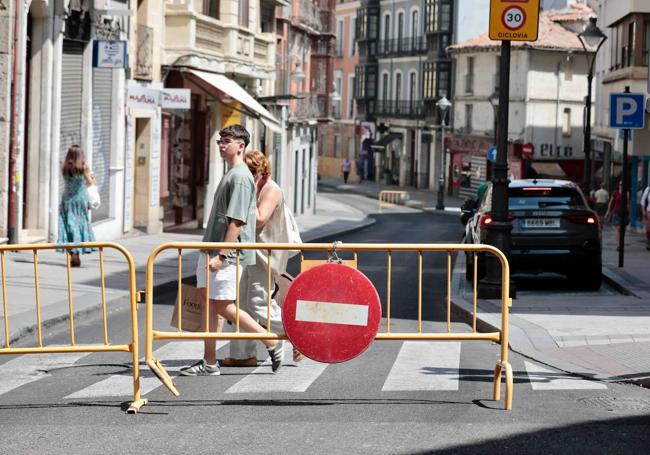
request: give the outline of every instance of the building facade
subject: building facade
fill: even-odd
[[[335,23],[336,40],[335,45],[335,54],[333,62],[333,77],[332,122],[323,126],[323,130],[321,145],[319,151],[318,172],[320,176],[342,177],[341,163],[344,158],[348,158],[351,162],[355,162],[359,152],[360,146],[356,133],[355,121],[356,105],[354,101],[355,69],[358,62],[358,53],[356,39],[356,18],[359,0],[338,2],[334,10],[336,14]]]
[[[283,187],[288,202],[295,213],[313,213],[315,209],[315,199],[317,183],[318,150],[322,139],[319,134],[320,126],[330,121],[331,109],[332,62],[334,51],[334,0],[294,0],[291,4],[277,9],[277,73],[274,96],[264,98],[264,103],[282,120],[282,133],[274,136],[273,145],[274,150],[282,150],[274,164],[274,177]]]
[[[0,24],[12,33],[3,34],[0,44],[2,102],[0,106],[0,241],[22,242],[57,241],[59,203],[62,189],[59,167],[70,145],[81,144],[97,181],[103,204],[90,214],[97,239],[114,240],[134,229],[152,233],[191,223],[198,227],[205,223],[215,189],[226,168],[215,143],[219,129],[234,122],[243,124],[251,131],[252,147],[266,152],[273,161],[294,167],[294,161],[287,147],[274,147],[283,132],[281,120],[256,100],[273,95],[276,87],[276,8],[289,5],[282,0],[231,0],[227,1],[179,0],[99,0],[84,2],[65,0],[36,0],[7,3],[19,9],[0,9]],[[296,180],[309,174],[288,173],[282,184],[290,199]],[[314,201],[315,183],[305,191],[305,198]],[[97,55],[110,55],[105,61]],[[316,169],[314,157],[312,181]]]
[[[584,162],[583,143],[584,98],[587,91],[587,60],[577,35],[593,12],[583,5],[575,5],[561,11],[551,10],[542,12],[540,18],[539,40],[530,43],[512,42],[508,140],[508,162],[510,175],[516,178],[538,176],[565,178],[579,182],[582,178]],[[466,196],[472,195],[478,185],[489,178],[488,149],[496,144],[497,118],[499,85],[500,42],[491,41],[486,34],[449,47],[456,62],[453,132],[446,143],[449,154],[449,182],[451,191]]]
[[[595,122],[592,134],[593,172],[594,180],[604,182],[610,190],[622,174],[622,163],[623,141],[620,132],[609,127],[610,110],[609,97],[611,93],[624,91],[627,86],[631,92],[648,93],[648,67],[650,52],[650,3],[643,1],[623,0],[619,1],[603,0],[590,1],[591,6],[599,16],[598,25],[608,38],[597,55],[595,79],[596,83]],[[629,175],[632,217],[631,221],[632,225],[639,225],[637,203],[639,190],[648,185],[649,177],[650,147],[650,133],[647,127],[650,118],[646,112],[646,128],[642,130],[634,130],[629,144]]]

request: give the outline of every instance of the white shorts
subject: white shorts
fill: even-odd
[[[226,263],[225,262],[217,272],[209,272],[209,299],[214,300],[219,300],[236,301],[237,275],[237,266]],[[197,262],[196,274],[197,280],[197,288],[201,289],[206,288],[205,277],[205,254],[201,253]],[[239,279],[241,280],[243,268],[240,264],[239,269]]]

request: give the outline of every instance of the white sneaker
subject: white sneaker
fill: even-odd
[[[180,369],[180,375],[187,376],[213,376],[220,375],[220,370],[218,360],[215,365],[211,365],[207,364],[205,360],[201,359],[193,365],[187,366]]]

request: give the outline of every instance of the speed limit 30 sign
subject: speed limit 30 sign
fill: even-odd
[[[526,41],[536,41],[538,37],[539,20],[540,0],[491,0],[490,9],[490,20],[489,37],[493,40]]]

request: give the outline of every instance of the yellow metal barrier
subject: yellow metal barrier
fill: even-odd
[[[400,204],[400,201],[407,200],[409,197],[409,192],[407,191],[388,190],[384,190],[379,193],[379,206],[378,210],[380,214],[382,211],[382,207],[395,206]]]
[[[500,250],[488,245],[445,244],[332,244],[300,244],[301,254],[306,251],[326,251],[331,255],[337,252],[353,252],[355,263],[359,252],[386,252],[386,273],[385,330],[375,336],[377,340],[481,340],[501,344],[500,360],[496,365],[493,378],[493,400],[500,400],[501,374],[505,373],[505,409],[510,410],[512,406],[513,388],[513,370],[508,360],[509,286],[509,265],[506,258]],[[179,316],[178,329],[174,331],[153,330],[153,289],[154,263],[159,254],[167,250],[176,250],[178,263],[178,290],[177,309],[180,316],[182,264],[181,256],[183,250],[202,250],[200,254],[208,255],[208,251],[227,249],[238,250],[257,249],[269,252],[268,258],[272,250],[296,250],[296,244],[189,243],[165,243],[154,249],[147,262],[146,279],[146,335],[145,358],[147,364],[169,390],[175,395],[179,395],[172,378],[153,355],[153,342],[161,340],[181,340],[204,339],[227,340],[265,340],[286,339],[285,335],[270,332],[270,320],[266,325],[268,331],[264,334],[245,333],[239,331],[239,285],[236,292],[236,319],[233,323],[235,332],[186,332],[181,330],[182,325]],[[413,252],[418,254],[417,332],[396,333],[391,331],[391,293],[393,266],[393,255],[397,252]],[[476,255],[481,252],[494,255],[502,265],[501,329],[494,332],[481,333],[477,331],[477,304]],[[422,315],[423,253],[437,252],[446,254],[447,272],[446,276],[447,292],[445,301],[446,309],[446,332],[425,333],[422,329]],[[452,255],[456,252],[469,252],[474,254],[472,331],[455,333],[451,329],[451,275]],[[209,326],[208,290],[205,291],[205,327]],[[271,289],[272,280],[270,270],[267,277],[267,289]],[[267,304],[269,309],[271,304],[271,292],[268,292]],[[208,272],[206,265],[206,284]]]
[[[138,348],[138,328],[136,302],[136,283],[135,264],[131,255],[125,248],[118,244],[109,242],[88,242],[86,243],[61,245],[53,244],[22,244],[0,245],[0,267],[4,316],[4,330],[5,342],[4,347],[0,348],[0,355],[37,354],[87,352],[131,352],[133,356],[133,402],[127,412],[136,413],[148,400],[140,398],[140,382]],[[74,308],[72,296],[72,289],[71,250],[77,248],[96,248],[99,252],[99,256],[101,280],[101,307],[103,319],[103,345],[80,345],[75,341]],[[41,296],[39,282],[38,252],[44,250],[65,250],[66,257],[68,308],[70,339],[69,345],[45,346],[43,342],[41,312]],[[37,347],[11,347],[9,334],[10,322],[9,310],[10,304],[7,298],[6,253],[16,251],[33,251]],[[130,310],[131,314],[131,342],[127,344],[110,344],[108,337],[108,330],[106,296],[106,290],[104,272],[104,249],[116,250],[124,256],[128,264]]]

